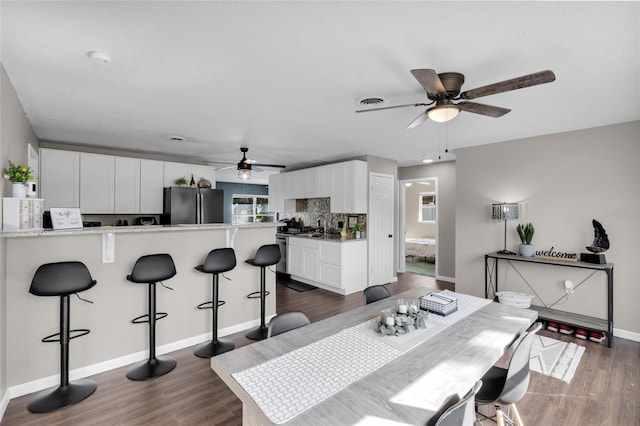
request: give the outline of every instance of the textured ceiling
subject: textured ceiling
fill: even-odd
[[[239,147],[249,146],[249,157],[263,163],[285,164],[293,168],[370,154],[396,160],[400,166],[417,164],[424,157],[452,159],[456,148],[636,120],[640,119],[640,2],[294,2],[132,1],[106,2],[81,1],[1,1],[1,61],[40,140],[91,145],[138,152],[166,154],[177,159],[235,163],[241,158]],[[464,90],[551,68],[558,78],[554,83],[481,98],[479,102],[513,109],[511,113],[497,119],[464,112],[447,124],[428,121],[414,130],[404,128],[426,108],[412,107],[357,114],[359,98],[373,96],[385,98],[385,105],[426,102],[425,92],[408,71],[414,68],[433,68],[439,72],[454,71],[465,74]],[[96,65],[85,54],[96,49],[112,55],[112,64]],[[167,140],[175,134],[187,138],[179,144]],[[218,175],[235,175],[233,168]],[[267,177],[268,170],[255,176]]]

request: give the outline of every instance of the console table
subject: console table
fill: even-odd
[[[489,298],[489,288],[493,288],[494,296],[498,289],[498,269],[499,261],[505,261],[511,265],[529,287],[535,292],[531,286],[515,267],[512,262],[523,262],[544,265],[550,265],[554,267],[565,267],[586,269],[595,271],[574,287],[576,288],[597,273],[601,271],[607,275],[607,320],[558,310],[548,307],[531,305],[531,309],[535,310],[539,313],[539,318],[550,321],[559,322],[593,331],[603,331],[607,338],[607,346],[611,347],[613,335],[613,273],[614,267],[613,263],[599,264],[593,264],[579,261],[573,262],[515,255],[508,255],[496,253],[485,254],[485,298]],[[489,266],[492,259],[495,273],[491,277]]]

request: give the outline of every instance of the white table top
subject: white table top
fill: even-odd
[[[346,381],[326,395],[322,395],[321,400],[286,423],[311,425],[376,424],[392,421],[413,424],[423,424],[450,393],[465,393],[503,353],[504,348],[517,333],[527,328],[537,317],[536,312],[491,303],[472,312],[456,322],[444,321],[446,328],[409,351],[395,352],[386,357],[368,356],[372,350],[369,344],[361,345],[363,353],[357,354],[356,367],[370,359],[371,368],[362,368],[360,375]],[[340,345],[341,337],[354,338],[353,327],[373,318],[383,309],[395,306],[395,298],[420,296],[430,291],[425,288],[420,288],[335,316],[300,329],[223,354],[212,359],[212,368],[243,402],[243,424],[274,424],[233,376],[240,377],[258,373],[265,367],[265,375],[276,370],[266,368],[290,359],[316,352],[325,369],[332,366],[331,374],[341,377],[340,370],[351,373],[356,369],[338,355],[326,362],[332,355],[332,350],[302,351],[296,349],[308,346],[318,348],[325,342],[329,345]],[[290,392],[283,392],[282,411],[288,411],[290,405],[300,405]],[[312,375],[306,378],[313,383],[314,379]],[[389,336],[378,339],[397,339]]]

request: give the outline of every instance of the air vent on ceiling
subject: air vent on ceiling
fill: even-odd
[[[379,97],[367,97],[369,98],[364,98],[360,100],[360,104],[365,106],[381,104],[385,100]]]

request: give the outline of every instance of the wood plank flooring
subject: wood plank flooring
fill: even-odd
[[[159,378],[143,382],[130,381],[125,376],[126,366],[91,377],[99,383],[96,392],[84,401],[68,408],[45,414],[30,414],[26,407],[32,396],[28,395],[11,400],[2,420],[1,425],[45,425],[49,426],[102,425],[242,425],[242,404],[210,368],[210,361],[193,356],[193,347],[170,353],[179,362],[175,370]],[[616,338],[612,348],[589,341],[585,342],[555,333],[545,331],[541,333],[560,340],[570,340],[587,348],[571,384],[533,372],[528,392],[518,406],[526,426],[549,425],[579,426],[590,425],[631,426],[640,424],[640,343]],[[319,289],[301,293],[278,285],[277,294],[277,311],[303,310],[314,322],[361,305],[364,301],[361,293],[343,296]],[[452,284],[415,274],[400,274],[398,283],[387,284],[387,288],[394,294],[422,285],[436,289],[453,288]],[[253,343],[241,333],[229,336],[238,347]],[[494,423],[484,421],[485,426]]]

